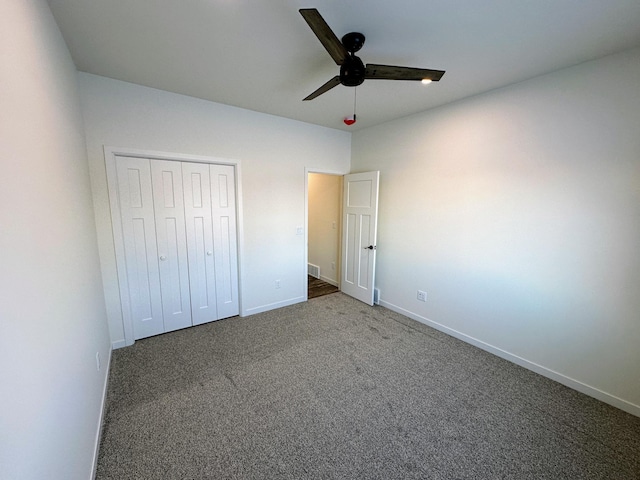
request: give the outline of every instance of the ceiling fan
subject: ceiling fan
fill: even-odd
[[[334,77],[308,96],[302,100],[312,100],[340,84],[354,87],[363,83],[365,79],[402,80],[427,81],[439,81],[445,71],[373,64],[364,65],[361,59],[355,55],[363,46],[366,37],[360,32],[352,32],[345,34],[340,41],[330,28],[316,8],[298,10],[336,63],[340,68],[340,74]]]

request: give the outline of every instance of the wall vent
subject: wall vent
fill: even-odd
[[[309,275],[318,279],[320,279],[320,268],[319,266],[308,263],[308,275]]]

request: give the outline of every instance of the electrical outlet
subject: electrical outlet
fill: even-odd
[[[100,360],[100,356],[99,352],[96,352],[96,363],[97,371],[100,371],[100,365],[101,367]]]
[[[419,290],[417,292],[417,298],[419,301],[426,302],[427,298],[427,294],[425,291]]]
[[[276,289],[280,289],[281,287],[281,281],[282,280],[279,279],[275,280],[275,287]]]

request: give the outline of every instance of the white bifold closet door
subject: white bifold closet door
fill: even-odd
[[[125,321],[130,321],[133,326],[134,338],[138,339],[164,332],[158,256],[155,232],[155,224],[150,160],[130,157],[119,157],[116,163],[118,200],[121,219],[125,272],[118,272],[121,289],[121,300],[123,304],[123,314]],[[119,219],[113,218],[114,223]]]
[[[214,249],[216,269],[217,303],[219,318],[225,318],[239,314],[238,290],[236,206],[235,178],[234,167],[227,165],[209,165],[212,190],[212,211],[214,244],[218,247]]]
[[[165,332],[192,326],[189,281],[189,273],[187,261],[187,251],[185,233],[185,216],[181,164],[173,161],[151,160],[151,169],[153,200],[155,215],[155,225],[158,254],[160,283]]]
[[[121,298],[124,293],[123,309],[128,311],[133,330],[134,338],[138,339],[239,314],[238,290],[235,185],[234,166],[216,165],[118,156],[116,160],[117,188],[124,250],[125,278],[121,278]]]
[[[182,163],[185,198],[186,233],[188,249],[193,325],[208,322],[212,317],[225,318],[239,314],[238,293],[235,184],[234,167],[227,165],[216,165],[189,163]]]
[[[209,322],[211,318],[217,318],[217,307],[213,233],[212,227],[211,188],[209,173],[209,164],[183,164],[183,180],[185,196],[186,236],[188,248],[192,312],[193,325]]]

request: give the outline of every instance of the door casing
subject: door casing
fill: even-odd
[[[309,173],[317,173],[331,175],[336,175],[344,177],[350,173],[346,172],[333,171],[320,168],[305,168],[305,205],[304,212],[305,216],[304,235],[304,245],[305,243],[303,277],[301,280],[301,285],[304,285],[304,298],[308,301],[308,293],[306,288],[308,275],[308,244],[309,240],[308,235],[308,222],[309,200],[308,183]],[[340,250],[339,254],[342,258],[345,232],[342,225],[344,213],[341,205],[340,222],[340,229],[341,233]],[[339,283],[339,288],[342,288],[343,273],[344,265],[341,260],[341,265]],[[371,285],[371,303],[367,299],[366,303],[372,304],[374,296],[374,285]],[[373,264],[375,269],[375,252],[373,258]],[[377,199],[376,201],[376,216],[377,214]],[[374,247],[375,245],[375,237],[374,239]],[[378,183],[375,187],[378,188]],[[376,225],[377,227],[377,218]],[[378,176],[379,179],[379,171]]]
[[[235,171],[236,214],[238,284],[238,299],[240,310],[240,316],[246,316],[243,300],[243,282],[244,274],[242,256],[244,240],[242,206],[241,173],[241,166],[239,160],[177,153],[104,146],[104,150],[108,189],[111,212],[116,266],[118,272],[126,272],[126,266],[124,260],[124,238],[120,222],[112,220],[120,218],[120,212],[118,199],[116,161],[118,156],[127,157],[133,157],[157,160],[168,160],[182,162],[228,165],[233,166]],[[130,305],[127,296],[120,294],[122,322],[126,346],[132,345],[135,341],[132,321],[129,315]],[[127,291],[128,286],[124,275],[118,274],[118,284],[121,293]]]

